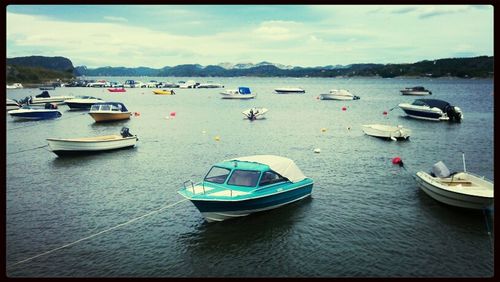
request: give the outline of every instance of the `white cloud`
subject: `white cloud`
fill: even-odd
[[[109,21],[120,22],[127,22],[129,21],[125,18],[121,17],[109,16],[105,16],[104,19]]]

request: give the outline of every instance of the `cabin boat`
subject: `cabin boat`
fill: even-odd
[[[460,108],[455,106],[450,105],[448,102],[436,99],[417,99],[412,103],[402,103],[398,105],[409,117],[417,119],[436,121],[440,121],[461,122],[463,118],[463,114]]]
[[[354,95],[347,90],[341,89],[340,90],[336,89],[333,89],[329,91],[329,93],[319,95],[320,100],[357,100],[361,97]]]
[[[48,103],[43,107],[36,107],[29,105],[23,105],[20,109],[8,111],[9,115],[15,119],[20,120],[36,120],[51,119],[60,118],[63,114],[57,110],[57,105]]]
[[[224,88],[224,85],[217,83],[213,83],[207,82],[209,83],[201,83],[195,88]]]
[[[186,89],[196,88],[199,84],[200,83],[198,83],[193,80],[189,80],[181,83],[179,83],[179,88]]]
[[[268,110],[267,108],[259,107],[253,107],[242,112],[242,113],[245,117],[246,118],[250,120],[263,119],[265,118],[264,115]]]
[[[301,88],[296,88],[284,87],[282,88],[278,88],[274,89],[275,92],[279,94],[286,94],[301,93],[305,93],[305,90]]]
[[[105,101],[100,98],[98,98],[91,96],[76,96],[75,98],[67,100],[64,101],[67,106],[71,109],[76,110],[81,110],[90,109],[93,104],[100,103],[104,103]]]
[[[18,102],[14,100],[6,98],[6,110],[8,111],[12,110],[16,110],[20,108],[20,106]]]
[[[401,95],[414,95],[419,96],[430,95],[433,93],[421,86],[416,86],[414,87],[407,87],[399,91],[403,94]]]
[[[116,121],[130,119],[131,112],[127,110],[126,106],[122,103],[118,102],[105,102],[101,103],[93,104],[90,109],[89,114],[96,122],[101,122]]]
[[[406,140],[410,137],[411,133],[411,129],[404,128],[400,125],[396,126],[385,125],[381,124],[370,124],[366,125],[362,125],[362,129],[365,134],[376,137],[395,141],[398,140]]]
[[[256,97],[256,94],[251,92],[250,88],[246,87],[240,87],[237,89],[232,89],[219,93],[222,95],[221,99],[251,99]]]
[[[271,155],[257,155],[231,159],[214,164],[202,181],[195,183],[191,181],[184,182],[184,187],[177,192],[192,202],[208,222],[218,221],[245,216],[257,212],[273,209],[305,198],[311,195],[313,186],[313,180],[305,176],[292,160],[284,157]]]
[[[175,95],[175,94],[174,90],[164,89],[160,89],[156,90],[151,91],[156,95]]]
[[[487,209],[492,207],[494,203],[494,186],[493,182],[482,177],[466,171],[464,166],[464,172],[451,173],[441,160],[434,165],[430,173],[422,171],[417,172],[415,179],[419,187],[428,195],[434,199],[445,204],[457,207],[471,209]]]
[[[146,86],[147,85],[140,81],[130,80],[126,80],[124,84],[123,83],[123,87],[128,88],[145,88]]]
[[[61,138],[47,138],[49,148],[54,153],[59,156],[83,155],[102,152],[134,147],[138,139],[136,135],[132,135],[127,127],[122,127],[120,134],[99,136],[92,137],[63,139]]]

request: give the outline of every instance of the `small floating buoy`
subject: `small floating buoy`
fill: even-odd
[[[321,132],[326,132],[327,129],[325,128],[321,128]]]
[[[167,120],[171,118],[168,116],[166,116],[165,119],[167,119]]]
[[[320,153],[321,152],[320,148],[316,148],[315,150],[314,148],[314,153]]]
[[[350,125],[349,127],[348,125],[347,130],[350,131],[351,129]]]
[[[399,165],[400,167],[404,167],[402,166],[404,165],[402,159],[400,157],[396,157],[392,159],[392,163],[395,164]]]
[[[387,115],[388,113],[389,112],[385,111],[384,110],[383,115]]]
[[[171,112],[170,115],[171,117],[175,117],[176,116],[176,112]]]
[[[318,100],[321,98],[318,96],[315,98]]]
[[[203,129],[202,134],[206,134],[206,131],[204,130]]]
[[[134,112],[134,116],[136,116],[136,117],[141,115],[140,112]]]
[[[342,107],[342,111],[346,111],[348,109],[345,107],[346,106]]]
[[[216,141],[220,141],[220,137],[219,136],[215,136],[214,140]]]

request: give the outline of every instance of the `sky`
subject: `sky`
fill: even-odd
[[[8,5],[6,11],[6,49],[8,58],[26,56],[62,56],[70,59],[74,66],[101,67],[137,67],[142,66],[156,68],[185,64],[216,65],[222,63],[258,63],[264,61],[286,65],[307,67],[364,63],[414,63],[418,61],[460,57],[493,56],[493,6],[489,5]]]

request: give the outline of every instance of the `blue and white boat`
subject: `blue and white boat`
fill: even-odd
[[[93,104],[100,103],[104,103],[105,101],[100,98],[98,98],[91,96],[75,96],[77,97],[68,100],[64,100],[65,103],[70,109],[75,110],[86,110],[90,109]]]
[[[27,105],[23,105],[20,109],[16,110],[9,111],[8,113],[15,119],[30,120],[54,119],[62,116],[62,113],[57,110],[53,104],[46,104],[45,108],[39,108]]]
[[[419,119],[435,121],[448,121],[461,122],[463,118],[463,114],[460,108],[455,106],[450,105],[448,102],[436,99],[417,99],[412,103],[402,103],[398,105],[409,117]]]
[[[222,95],[221,99],[251,99],[256,97],[256,94],[251,92],[250,88],[246,87],[240,87],[237,89],[232,89],[219,93]]]
[[[313,180],[305,176],[292,160],[284,157],[272,155],[256,155],[231,159],[214,164],[205,177],[203,181],[196,183],[189,180],[184,183],[184,187],[177,192],[192,202],[208,222],[221,221],[232,218],[246,216],[252,213],[273,209],[305,198],[311,195],[313,186]]]

